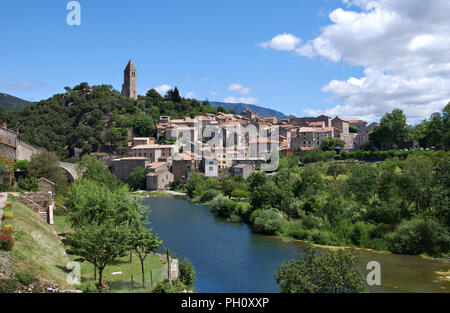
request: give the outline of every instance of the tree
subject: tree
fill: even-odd
[[[110,129],[109,129],[105,136],[106,141],[110,142],[111,147],[112,146],[115,146],[118,142],[122,141],[125,137],[123,129],[119,128],[112,128]]]
[[[356,127],[352,125],[349,125],[349,132],[352,133],[358,133],[359,131],[360,130]]]
[[[187,287],[191,289],[193,288],[196,280],[196,273],[191,262],[186,258],[184,258],[182,262],[179,263],[179,268],[180,274],[179,278],[182,283]]]
[[[129,176],[128,183],[132,189],[137,190],[145,190],[146,188],[146,172],[145,168],[138,166],[133,169]]]
[[[250,196],[250,192],[241,189],[237,189],[233,191],[231,195],[233,198],[237,198],[239,202],[241,199],[242,198],[249,198]]]
[[[100,292],[103,287],[103,272],[106,266],[111,263],[117,258],[124,255],[129,249],[127,243],[129,239],[129,227],[125,225],[117,226],[110,222],[99,225],[91,224],[76,228],[74,232],[66,235],[67,240],[71,246],[71,252],[82,257],[83,258],[94,265],[99,272],[99,280]]]
[[[103,185],[113,190],[122,185],[103,163],[99,159],[85,155],[81,159],[81,160],[76,169],[79,175],[83,177],[83,179],[90,180]]]
[[[315,248],[311,246],[307,246],[305,250],[305,255],[298,260],[289,261],[279,266],[275,274],[275,280],[280,286],[280,293],[354,293],[367,292],[364,277],[357,265],[357,259],[354,253],[342,250],[332,251],[321,251],[318,255]]]
[[[152,293],[181,293],[186,290],[186,286],[178,279],[171,280],[167,279],[164,280],[160,282],[153,288]]]
[[[139,258],[141,263],[142,279],[143,286],[145,281],[144,276],[144,263],[146,258],[150,253],[155,251],[163,242],[157,239],[159,238],[149,230],[143,226],[138,226],[133,229],[130,234],[130,246],[134,249],[137,254]]]
[[[321,150],[326,151],[335,151],[333,150],[337,147],[339,147],[343,148],[345,144],[342,140],[335,139],[330,137],[326,137],[322,139],[321,146],[320,145]]]
[[[171,101],[179,103],[182,99],[179,93],[179,91],[177,87],[175,87],[175,88],[168,91],[167,94],[167,99]]]
[[[394,109],[392,113],[388,113],[382,118],[380,122],[380,126],[374,129],[373,133],[369,135],[370,140],[378,147],[383,148],[387,148],[391,149],[394,148],[394,145],[399,146],[403,145],[408,138],[409,132],[409,128],[406,122],[406,117],[401,109]]]
[[[130,191],[126,185],[121,186],[116,189],[112,190],[104,185],[91,180],[82,179],[74,182],[70,187],[64,199],[64,203],[68,210],[68,215],[73,227],[79,227],[92,224],[96,225],[100,225],[109,221],[114,222],[115,225],[127,224],[128,225],[133,225],[144,220],[144,212],[142,206],[136,198],[132,197]]]
[[[155,129],[153,118],[149,115],[144,114],[140,114],[140,115],[135,116],[132,123],[133,131],[135,136],[145,137],[149,137],[154,135]]]
[[[220,112],[221,112],[225,113],[226,111],[225,107],[221,105],[217,107],[217,111]]]
[[[56,184],[58,190],[63,189],[67,184],[67,178],[64,172],[60,167],[60,163],[58,157],[53,153],[44,151],[31,157],[31,160],[27,168],[27,177],[34,177],[38,179],[42,177],[47,179],[51,181]]]

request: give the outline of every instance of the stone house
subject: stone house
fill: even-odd
[[[249,164],[238,164],[232,167],[232,176],[241,176],[245,179],[246,179],[253,173],[254,169],[253,165]]]
[[[148,144],[145,145],[139,145],[131,148],[132,157],[140,157],[149,158],[151,163],[160,162],[160,161],[169,159],[173,154],[175,145],[168,145]]]
[[[132,172],[134,168],[139,167],[146,168],[151,162],[149,158],[143,157],[123,157],[125,158],[115,159],[111,161],[109,167],[116,177],[118,179],[125,182],[128,181],[130,173]]]
[[[5,156],[11,159],[24,160],[31,160],[32,155],[39,153],[39,150],[21,141],[19,135],[15,132],[7,128],[6,123],[2,123],[4,124],[0,128],[0,155]]]
[[[200,160],[195,158],[195,154],[191,152],[184,152],[175,155],[172,159],[172,168],[171,170],[175,178],[180,178],[184,180],[187,180],[191,172],[197,172],[199,168]]]
[[[48,192],[55,193],[55,183],[45,178],[42,177],[38,180],[39,184],[39,190],[42,192]]]
[[[147,169],[146,182],[146,190],[161,190],[166,188],[169,183],[173,182],[174,176],[169,170],[169,163],[165,162],[156,162],[148,165]]]
[[[218,159],[214,157],[203,157],[200,163],[201,170],[203,170],[205,176],[208,177],[218,177],[219,175],[219,168]]]

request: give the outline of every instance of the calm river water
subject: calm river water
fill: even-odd
[[[152,230],[163,240],[163,247],[167,247],[181,259],[186,256],[193,264],[197,274],[196,291],[201,292],[278,292],[279,288],[274,279],[276,268],[286,260],[297,258],[303,251],[301,244],[294,242],[286,242],[274,237],[260,235],[252,233],[250,227],[245,224],[229,224],[214,216],[207,207],[194,204],[188,201],[168,198],[148,198],[143,200],[145,205],[149,205],[152,211],[150,217]],[[426,260],[418,256],[410,256],[374,253],[370,252],[359,252],[361,259],[361,267],[364,273],[369,272],[364,268],[368,261],[378,261],[381,265],[381,278],[383,287],[370,288],[370,292],[450,292],[450,279],[440,280],[436,272],[450,271],[450,263]]]

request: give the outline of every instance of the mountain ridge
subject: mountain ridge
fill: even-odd
[[[35,104],[37,102],[33,102],[27,101],[22,99],[8,94],[2,93],[0,91],[0,108],[4,108],[8,111],[22,110],[27,106]]]
[[[281,119],[289,117],[283,113],[269,108],[267,108],[252,104],[238,103],[233,103],[219,102],[211,101],[210,104],[214,107],[216,108],[220,106],[223,106],[226,110],[235,109],[237,114],[238,114],[246,110],[250,110],[254,112],[259,116],[266,117],[274,116],[278,119]]]

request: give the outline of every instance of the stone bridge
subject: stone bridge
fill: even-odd
[[[77,164],[64,162],[60,162],[60,166],[65,172],[68,178],[71,183],[75,181],[78,177],[78,172],[77,174],[76,168]]]

